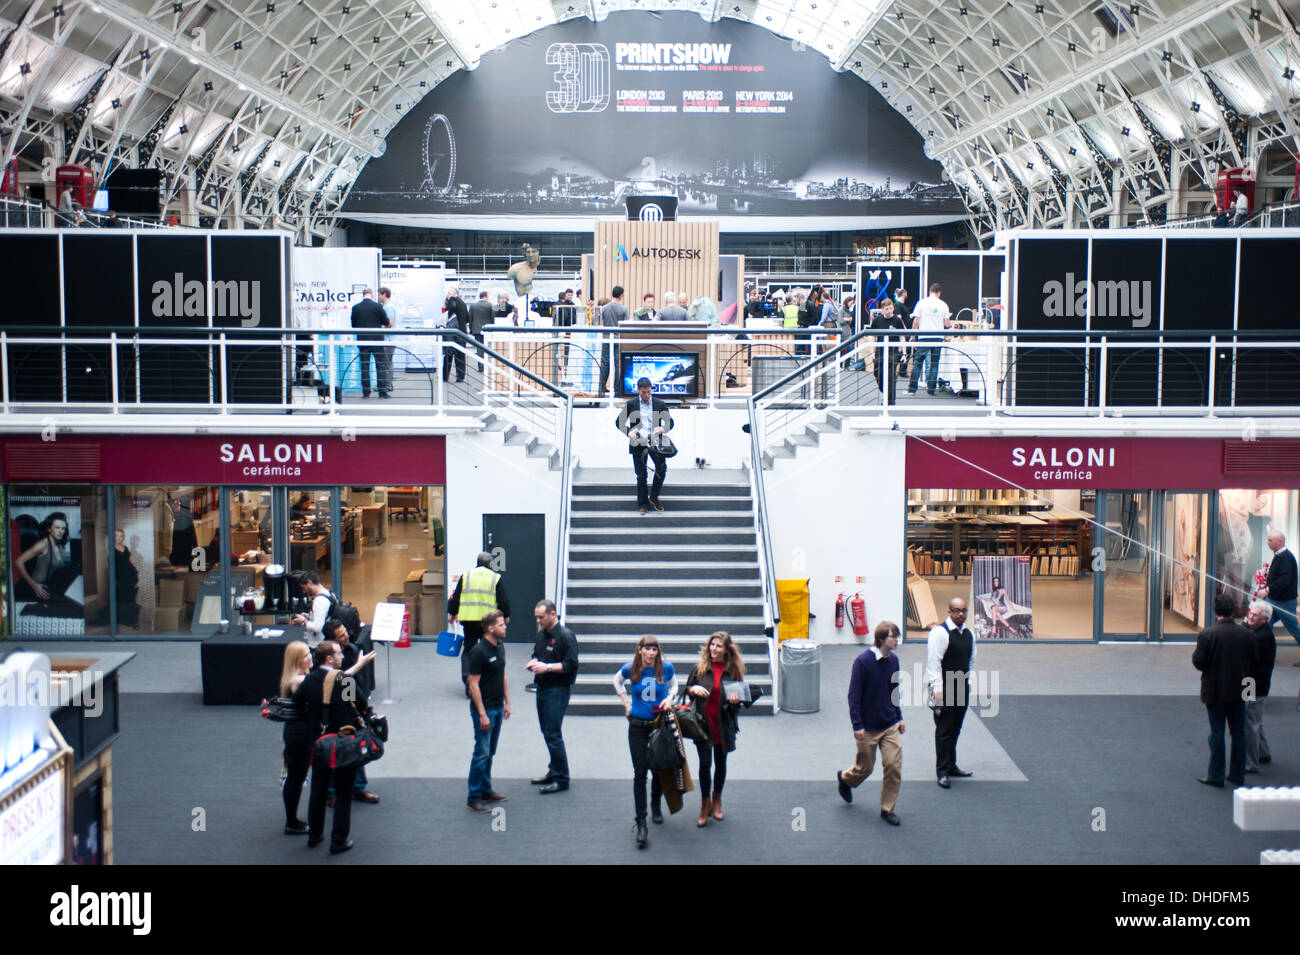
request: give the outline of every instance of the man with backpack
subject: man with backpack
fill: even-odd
[[[324,587],[315,571],[306,571],[300,581],[301,592],[310,600],[311,614],[297,614],[292,617],[292,623],[306,629],[305,640],[312,648],[321,642],[325,622],[331,616],[330,612],[335,600],[331,592]]]

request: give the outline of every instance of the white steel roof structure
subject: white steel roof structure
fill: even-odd
[[[412,105],[454,71],[475,68],[483,54],[539,29],[580,16],[600,20],[619,10],[694,12],[705,19],[746,20],[823,53],[833,69],[855,72],[910,121],[960,189],[981,237],[1001,228],[1114,224],[1135,218],[1158,222],[1201,199],[1220,168],[1243,166],[1274,187],[1290,184],[1300,140],[1300,0],[1085,0],[947,0],[373,0],[0,0],[0,161],[17,155],[25,175],[63,163],[160,167],[167,173],[169,208],[235,225],[294,223],[304,240],[324,237],[363,164],[384,152],[384,138]]]

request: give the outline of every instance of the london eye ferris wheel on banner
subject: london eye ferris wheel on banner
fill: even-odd
[[[430,117],[426,124],[422,150],[422,158],[426,174],[418,192],[424,196],[436,196],[445,195],[451,191],[455,183],[456,161],[456,148],[452,128],[446,116],[440,113]]]

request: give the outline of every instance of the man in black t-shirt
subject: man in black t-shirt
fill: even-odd
[[[895,402],[898,367],[906,347],[905,337],[900,335],[878,337],[874,361],[874,373],[883,404],[887,399],[890,404]],[[887,297],[882,300],[880,309],[872,310],[870,328],[875,331],[898,330],[906,330],[906,326],[901,318],[895,313],[893,300]]]
[[[475,745],[468,778],[468,807],[479,812],[491,811],[487,803],[503,801],[507,798],[493,789],[491,778],[492,761],[496,751],[502,721],[509,718],[511,712],[505,670],[505,654],[503,642],[506,631],[505,617],[500,610],[492,610],[482,618],[483,638],[475,646],[469,657],[467,685],[471,700],[471,717],[474,725]]]
[[[539,724],[548,749],[549,761],[547,774],[532,780],[532,784],[541,786],[540,793],[553,793],[567,790],[570,784],[566,749],[562,735],[562,723],[578,668],[578,646],[573,632],[560,624],[555,603],[547,598],[536,604],[534,616],[539,629],[531,658],[526,668],[535,675]]]

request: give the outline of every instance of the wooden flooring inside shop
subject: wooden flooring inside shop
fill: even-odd
[[[1094,581],[1090,575],[1077,578],[1034,579],[1032,586],[1033,640],[1094,639]],[[1113,634],[1146,634],[1145,573],[1112,573],[1106,591],[1106,631]],[[957,577],[927,577],[936,610],[943,615],[951,598],[959,597],[970,601],[970,576]],[[1167,608],[1164,612],[1164,634],[1182,641],[1202,630]],[[924,639],[927,632],[909,621],[907,635],[909,639]]]
[[[368,623],[373,620],[375,604],[387,601],[390,594],[403,594],[408,576],[413,572],[436,571],[445,587],[444,558],[434,556],[431,535],[425,523],[413,518],[397,518],[389,517],[386,538],[382,543],[363,545],[360,554],[344,554],[341,598],[357,607],[363,620]],[[445,612],[444,592],[440,591],[434,605],[437,609],[435,613],[419,614],[412,622],[412,633],[437,634],[443,627]],[[320,572],[322,584],[335,591],[332,571],[327,569]]]

